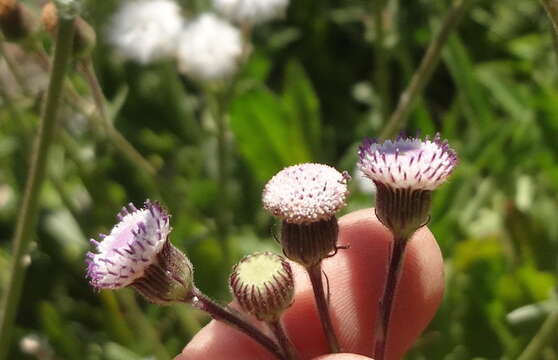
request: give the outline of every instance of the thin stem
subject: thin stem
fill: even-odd
[[[217,133],[217,176],[219,203],[216,220],[218,238],[222,248],[225,260],[228,264],[232,256],[228,242],[229,228],[229,178],[228,155],[229,149],[227,135],[227,127],[224,101],[216,93],[211,93],[208,97],[209,104],[212,115],[215,122]]]
[[[32,94],[27,87],[24,79],[16,64],[16,62],[11,56],[7,50],[5,46],[5,41],[2,35],[0,33],[0,54],[4,57],[7,66],[10,72],[13,76],[17,84],[20,88],[24,96],[29,96]]]
[[[388,270],[386,286],[380,303],[379,319],[380,323],[378,327],[379,332],[376,335],[375,360],[384,360],[386,355],[385,351],[388,340],[389,333],[388,333],[392,311],[397,285],[401,276],[401,272],[407,243],[407,239],[395,238],[393,244],[393,249],[390,258]]]
[[[327,340],[330,352],[333,353],[340,353],[340,348],[339,343],[335,334],[330,315],[323,285],[321,263],[319,263],[310,267],[306,268],[311,282],[317,307],[323,330]]]
[[[380,137],[384,139],[391,137],[404,127],[415,102],[416,98],[420,95],[430,80],[433,72],[440,60],[442,50],[453,30],[455,30],[468,7],[474,0],[456,0],[446,15],[440,29],[430,43],[424,55],[418,68],[411,79],[410,83],[401,95],[395,111],[393,112]]]
[[[155,176],[157,172],[156,170],[141,154],[114,126],[108,114],[106,107],[106,100],[95,72],[91,58],[89,57],[82,61],[81,68],[84,75],[91,89],[93,99],[101,117],[102,123],[102,127],[106,130],[108,135],[117,149],[127,158],[151,177]]]
[[[288,360],[295,360],[298,358],[296,350],[293,344],[285,332],[284,328],[282,325],[280,320],[276,320],[267,322],[269,327],[277,339],[281,348],[285,354]]]
[[[389,115],[391,108],[389,92],[390,92],[389,84],[388,59],[385,46],[385,33],[383,17],[385,8],[385,1],[374,1],[373,10],[373,15],[375,35],[375,45],[374,49],[375,65],[373,80],[375,82],[378,95],[381,102],[380,106],[382,121],[386,121]]]
[[[547,345],[554,343],[558,340],[558,310],[556,310],[549,315],[538,332],[531,341],[527,347],[524,351],[518,358],[518,360],[536,360],[542,357],[542,352]]]
[[[546,11],[549,18],[553,26],[554,31],[558,36],[558,0],[541,0],[541,2],[543,6]]]
[[[198,309],[207,313],[216,320],[221,321],[231,326],[249,336],[265,348],[278,359],[283,360],[288,360],[279,347],[273,340],[264,334],[258,329],[237,315],[218,304],[205,295],[198,289],[194,288],[192,292],[192,298],[187,301],[188,302]]]
[[[54,139],[59,102],[61,97],[63,83],[71,56],[74,31],[74,19],[60,17],[56,39],[53,66],[47,93],[45,100],[38,133],[36,137],[29,172],[13,240],[13,248],[12,261],[10,267],[10,278],[4,296],[0,314],[4,314],[0,320],[0,360],[5,359],[7,355],[15,318],[25,276],[26,266],[22,260],[28,251],[29,244],[33,236],[38,209],[40,192],[45,178],[48,151]]]

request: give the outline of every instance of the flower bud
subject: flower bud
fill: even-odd
[[[87,275],[92,286],[98,289],[115,289],[131,286],[137,290],[151,302],[164,305],[177,301],[182,301],[190,297],[193,287],[193,272],[191,263],[185,255],[171,244],[168,238],[171,230],[169,222],[169,214],[157,203],[153,203],[147,200],[143,208],[138,209],[131,203],[118,214],[118,224],[114,226],[109,235],[99,235],[104,240],[100,242],[90,240],[96,248],[97,253],[89,252],[86,260],[88,264]]]
[[[85,57],[90,55],[96,45],[96,34],[93,28],[81,17],[76,17],[75,22],[75,30],[73,50],[75,56],[79,58]],[[55,34],[59,19],[58,16],[58,10],[54,3],[49,2],[43,6],[42,13],[42,22],[45,29],[52,34]]]
[[[275,321],[279,319],[284,310],[288,308],[292,304],[294,297],[294,283],[293,274],[289,263],[282,257],[270,252],[264,252],[262,253],[256,253],[245,257],[234,267],[233,272],[230,278],[230,288],[235,298],[243,310],[253,315],[260,320],[265,321]]]
[[[301,164],[285,168],[277,174],[266,184],[263,195],[264,208],[274,215],[283,220],[280,240],[286,257],[307,267],[318,264],[322,259],[329,256],[337,250],[338,223],[335,213],[346,205],[345,201],[348,195],[347,183],[350,177],[346,173],[342,174],[333,168],[323,164]]]
[[[15,0],[0,0],[0,29],[7,40],[12,41],[18,41],[29,37],[34,31],[36,27],[35,22],[28,8]]]
[[[359,151],[359,165],[362,172],[375,183],[377,189],[376,198],[376,216],[393,234],[396,238],[407,239],[419,228],[428,223],[431,203],[431,192],[445,181],[451,175],[458,161],[455,151],[437,134],[433,141],[403,136],[394,141],[388,140],[382,143],[378,143],[372,140],[365,140]]]

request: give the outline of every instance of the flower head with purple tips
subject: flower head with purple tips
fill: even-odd
[[[394,141],[390,140],[380,143],[371,139],[366,139],[360,147],[359,152],[359,166],[363,174],[375,182],[394,188],[406,188],[420,190],[433,190],[446,181],[453,171],[458,161],[457,154],[448,144],[446,140],[442,140],[438,133],[433,140],[401,136]]]
[[[131,203],[122,209],[117,216],[119,221],[108,235],[98,235],[103,241],[99,242],[92,239],[91,243],[96,247],[96,252],[88,252],[86,262],[88,263],[87,276],[90,280],[91,285],[97,288],[117,289],[130,285],[137,279],[141,278],[146,268],[156,260],[156,256],[162,249],[171,230],[169,216],[165,209],[158,203],[147,200],[142,208],[138,209]]]

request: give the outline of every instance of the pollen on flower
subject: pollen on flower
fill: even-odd
[[[433,140],[401,136],[394,141],[390,140],[380,143],[367,138],[360,147],[359,154],[359,166],[363,174],[375,182],[394,188],[406,188],[420,190],[433,190],[448,179],[458,162],[457,153],[448,145],[447,141],[441,139],[438,133]]]
[[[111,43],[117,48],[121,55],[142,64],[147,64],[163,58],[172,56],[176,50],[177,38],[184,25],[184,20],[181,14],[181,10],[177,3],[171,0],[132,0],[124,2],[117,12],[113,17],[107,32]]]
[[[115,289],[130,285],[137,279],[143,276],[145,269],[156,260],[156,256],[162,249],[170,232],[169,214],[158,204],[147,200],[143,208],[138,209],[131,203],[117,215],[119,221],[107,235],[100,234],[101,242],[91,239],[92,245],[96,247],[96,252],[88,252],[86,260],[88,264],[87,275],[92,286],[99,288]]]
[[[345,173],[341,173],[329,166],[321,164],[307,163],[285,168],[277,174],[266,184],[263,194],[263,202],[264,208],[276,216],[289,223],[306,224],[332,218],[338,210],[345,206],[348,193],[347,183],[350,177]]]
[[[213,0],[213,5],[216,10],[225,17],[236,23],[247,24],[253,25],[262,23],[284,16],[289,2],[288,0]]]

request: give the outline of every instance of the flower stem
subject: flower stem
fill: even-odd
[[[404,127],[410,112],[416,99],[420,95],[431,78],[432,74],[439,62],[442,50],[452,32],[458,25],[468,7],[474,0],[456,0],[445,17],[440,29],[436,34],[430,43],[424,55],[418,68],[412,77],[410,82],[400,97],[396,108],[382,132],[380,137],[383,139],[391,137]]]
[[[333,353],[340,353],[340,347],[334,331],[325,295],[322,278],[322,272],[321,263],[306,268],[311,282],[317,307],[323,330],[327,340],[330,352]]]
[[[114,126],[110,118],[106,108],[106,100],[95,72],[91,58],[87,57],[81,64],[81,69],[91,89],[93,99],[100,115],[102,123],[102,128],[106,130],[109,137],[114,145],[128,160],[134,164],[150,177],[154,177],[157,172],[156,170],[141,154]]]
[[[393,247],[388,267],[387,281],[383,295],[379,305],[380,311],[379,325],[376,329],[380,332],[376,334],[375,359],[378,360],[384,360],[386,355],[385,351],[388,339],[388,333],[391,316],[397,285],[401,276],[401,272],[407,243],[407,239],[401,238],[394,238]]]
[[[219,204],[217,208],[217,214],[216,221],[218,238],[223,252],[224,258],[228,265],[232,256],[228,242],[229,228],[229,178],[228,155],[229,149],[227,135],[227,130],[226,115],[224,111],[225,107],[223,97],[215,93],[210,93],[208,97],[209,104],[212,116],[214,120],[216,128],[217,144],[217,177]]]
[[[285,354],[288,360],[295,360],[298,358],[296,350],[293,344],[285,332],[284,328],[280,320],[275,320],[267,322],[268,325],[277,339],[281,348]]]
[[[524,351],[518,358],[518,360],[536,360],[542,357],[542,352],[546,346],[556,341],[558,332],[558,310],[554,310],[547,318],[538,332],[531,341],[527,347]]]
[[[35,225],[39,202],[40,191],[45,178],[48,151],[54,139],[59,103],[62,91],[64,78],[67,71],[72,52],[74,29],[74,19],[61,17],[58,27],[53,65],[38,132],[35,141],[26,185],[13,239],[13,251],[10,269],[10,278],[4,296],[0,313],[3,314],[0,320],[0,360],[5,359],[8,353],[14,322],[23,285],[26,268],[23,259],[28,250],[29,244],[34,234]]]
[[[204,294],[199,289],[193,288],[191,298],[187,301],[198,309],[208,313],[213,318],[218,321],[221,321],[231,326],[249,336],[265,348],[279,360],[288,360],[279,347],[273,340],[264,334],[257,328],[229,310],[216,303]]]
[[[541,0],[541,2],[548,16],[551,21],[556,35],[558,35],[558,0]]]
[[[373,18],[375,34],[374,54],[375,58],[375,69],[373,75],[373,82],[381,103],[380,104],[381,115],[382,121],[386,121],[389,115],[391,106],[390,101],[390,93],[387,48],[385,46],[385,39],[384,14],[386,1],[373,1]]]

